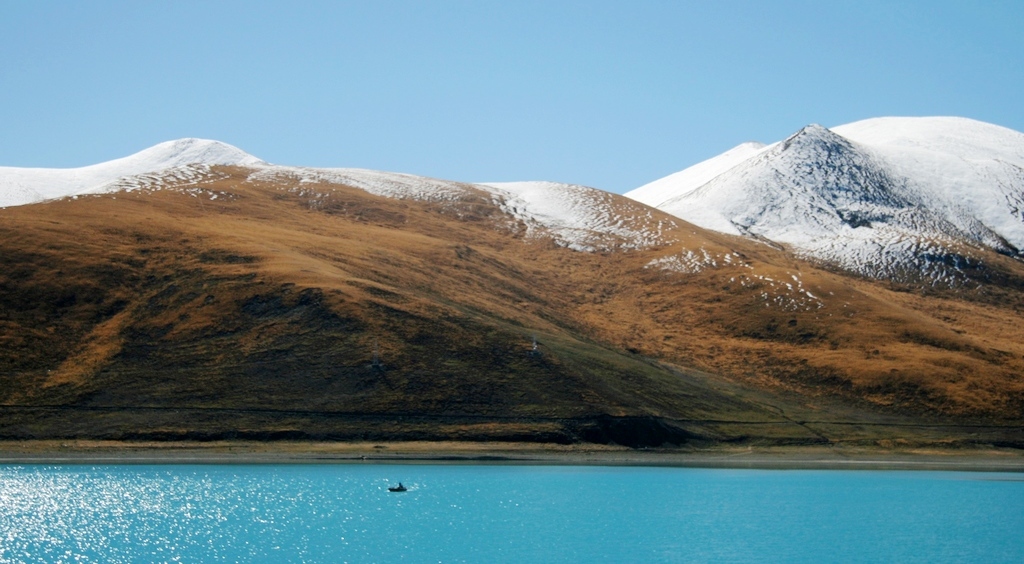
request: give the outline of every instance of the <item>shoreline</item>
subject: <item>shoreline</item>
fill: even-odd
[[[251,442],[193,443],[128,443],[109,441],[0,441],[0,466],[35,464],[55,465],[210,464],[446,464],[663,467],[783,470],[911,470],[1024,473],[1024,451],[1003,449],[890,449],[836,446],[830,447],[718,447],[706,449],[648,449],[638,450],[606,445],[562,445],[507,443],[408,442],[396,443],[261,443]]]

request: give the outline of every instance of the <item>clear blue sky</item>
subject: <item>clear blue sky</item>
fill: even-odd
[[[125,1],[68,2],[0,0],[0,166],[77,167],[124,156],[165,140],[194,136],[225,141],[273,163],[298,165],[369,168],[469,181],[549,180],[580,183],[620,193],[686,167],[748,140],[776,141],[812,122],[830,126],[886,115],[960,115],[1024,131],[1024,1],[757,1],[575,2],[558,0],[389,2]]]

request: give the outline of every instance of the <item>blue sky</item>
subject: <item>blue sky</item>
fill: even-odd
[[[165,140],[194,136],[225,141],[273,163],[297,165],[371,168],[468,181],[551,180],[584,184],[620,193],[708,158],[746,140],[776,141],[812,122],[831,127],[865,118],[892,115],[960,115],[1024,131],[1024,2],[729,1],[611,2],[588,1],[280,2],[187,1],[175,2],[64,2],[0,0],[0,166],[77,167],[124,156]]]

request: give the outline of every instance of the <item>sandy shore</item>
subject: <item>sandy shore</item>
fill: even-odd
[[[134,443],[91,441],[26,441],[22,442],[0,442],[0,464],[302,464],[325,463],[370,464],[474,464],[599,465],[782,469],[932,470],[1006,472],[1024,473],[1024,452],[1012,450],[910,449],[895,450],[871,448],[832,447],[816,448],[719,448],[704,450],[662,449],[637,450],[603,445],[544,445],[513,443],[411,442],[393,443],[268,443],[246,442],[180,443]]]

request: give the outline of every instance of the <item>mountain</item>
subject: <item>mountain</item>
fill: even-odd
[[[103,172],[87,175],[41,169],[0,169],[0,195],[18,194],[18,186],[35,186],[36,199],[0,211],[0,439],[231,440],[500,440],[546,442],[611,442],[633,446],[790,445],[1024,446],[1024,348],[1014,331],[1024,320],[1024,270],[1018,260],[978,247],[994,281],[974,290],[940,288],[915,292],[837,271],[757,239],[707,230],[631,199],[582,186],[542,182],[470,183],[359,169],[319,169],[272,165],[220,143],[184,140],[83,170]],[[788,144],[806,153],[825,142],[841,147],[852,176],[882,191],[872,199],[896,210],[910,191],[891,193],[883,164],[822,128],[810,128]],[[828,195],[801,184],[800,193],[829,203]],[[751,150],[765,156],[782,145]]]
[[[982,249],[1020,258],[1024,241],[1024,134],[964,118],[878,118],[829,129],[811,124],[785,140],[759,149],[748,144],[625,194],[701,226],[726,233],[741,234],[784,245],[804,257],[859,274],[891,281],[959,286],[986,278]]]
[[[244,166],[264,164],[262,161],[230,145],[216,141],[188,138],[159,144],[130,156],[86,167],[66,169],[0,167],[0,207],[16,206],[58,198],[91,193],[114,192],[152,181],[146,174],[158,173],[161,181],[182,184],[205,177],[211,166],[226,165]]]
[[[297,182],[299,186],[319,183],[342,184],[359,188],[379,196],[439,202],[454,201],[474,196],[488,198],[508,213],[513,224],[531,234],[539,230],[553,235],[558,243],[579,250],[633,248],[661,244],[661,225],[648,223],[652,216],[648,209],[599,190],[583,186],[546,182],[525,182],[473,184],[362,169],[323,169],[272,165],[222,142],[188,138],[163,143],[125,158],[76,169],[35,169],[0,167],[0,207],[24,205],[53,199],[136,190],[173,189],[212,181],[218,177],[211,169],[217,166],[238,166],[253,169],[249,180],[267,182]]]

